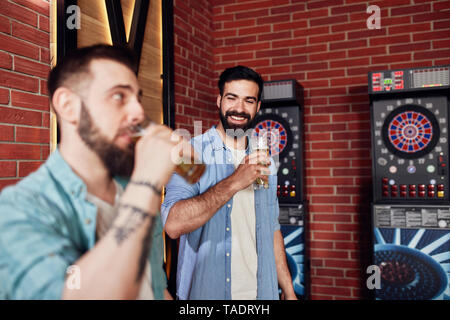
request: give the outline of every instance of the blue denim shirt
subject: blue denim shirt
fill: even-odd
[[[39,169],[15,185],[4,189],[0,195],[0,299],[61,299],[67,268],[78,260],[81,256],[94,247],[96,240],[96,221],[97,207],[86,200],[87,186],[72,170],[57,149]],[[152,283],[155,299],[163,299],[163,293],[166,287],[166,278],[163,268],[163,247],[161,218],[157,218],[149,257],[152,273]],[[122,185],[125,181],[119,181]]]
[[[233,197],[224,206],[220,208],[206,224],[192,232],[181,236],[179,249],[177,277],[177,295],[179,299],[208,299],[227,300],[231,299],[231,254],[227,257],[226,253],[231,253],[231,213],[233,204]],[[257,299],[278,300],[278,289],[277,276],[274,253],[274,232],[280,228],[278,221],[279,208],[276,193],[277,178],[273,160],[271,167],[272,175],[269,176],[269,189],[260,189],[254,191],[255,203],[257,255]],[[191,198],[199,195],[229,176],[235,171],[230,150],[226,148],[216,129],[213,127],[204,134],[194,137],[191,141],[197,153],[202,156],[202,161],[207,164],[207,169],[197,184],[191,185],[175,173],[166,187],[166,194],[162,209],[163,224],[165,224],[171,207],[179,200]]]

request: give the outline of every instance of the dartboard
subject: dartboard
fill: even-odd
[[[430,258],[422,259],[421,253],[415,253],[411,254],[406,252],[394,250],[378,250],[374,252],[375,264],[380,268],[381,276],[381,289],[377,291],[377,298],[384,300],[427,300],[432,299],[442,290],[443,284],[440,275],[442,272],[440,267],[435,263],[430,264]]]
[[[287,123],[282,118],[272,114],[259,117],[256,120],[256,124],[253,131],[252,136],[267,136],[270,146],[270,155],[273,156],[284,154],[288,150],[291,143],[291,139],[292,135]]]
[[[386,119],[383,126],[383,137],[386,147],[393,153],[404,158],[417,158],[428,153],[433,149],[437,142],[439,137],[439,128],[435,117],[430,111],[420,106],[408,105],[399,107],[390,113]]]

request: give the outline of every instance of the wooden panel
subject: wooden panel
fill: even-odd
[[[89,0],[78,0],[78,5],[81,10],[81,27],[78,31],[78,47],[83,47],[101,43],[112,44],[111,36],[110,36],[108,20],[105,2],[104,0],[99,0],[95,1]],[[127,16],[125,9],[124,11],[124,16]],[[121,2],[131,2],[129,0]]]
[[[158,123],[163,123],[162,85],[162,80],[161,76],[162,72],[162,23],[161,0],[150,0],[150,5],[143,46],[140,65],[139,78],[140,84],[144,92],[143,103],[144,109],[151,119]]]
[[[163,123],[162,98],[162,39],[161,0],[150,0],[150,4],[146,27],[138,77],[140,85],[144,93],[142,101],[146,114],[154,121],[158,123]],[[112,44],[109,28],[108,19],[104,0],[78,0],[78,4],[81,10],[81,28],[78,32],[78,47],[88,46],[99,43],[103,43]],[[121,0],[122,8],[127,36],[127,39],[130,30],[134,6],[134,0]]]

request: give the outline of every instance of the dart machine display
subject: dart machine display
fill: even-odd
[[[253,135],[267,134],[270,154],[276,163],[278,177],[277,192],[280,212],[279,220],[286,250],[286,255],[293,282],[295,292],[300,299],[307,299],[306,285],[308,264],[305,255],[305,230],[306,202],[304,198],[303,131],[303,88],[294,80],[283,80],[281,81],[269,81],[264,83],[261,108],[255,120]]]
[[[449,283],[450,267],[450,220],[449,151],[448,132],[449,128],[450,66],[369,72],[369,93],[371,102],[373,199],[372,210],[373,232],[373,264],[377,265],[381,273],[381,289],[375,289],[375,298],[388,300],[407,299],[427,300],[432,299],[450,299]]]

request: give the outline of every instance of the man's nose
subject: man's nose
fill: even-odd
[[[128,115],[129,119],[129,123],[136,124],[141,123],[145,118],[145,113],[142,105],[140,101],[136,101],[132,104],[131,109]]]
[[[236,111],[240,112],[244,111],[245,107],[245,102],[243,98],[238,98],[236,103],[235,105]]]

